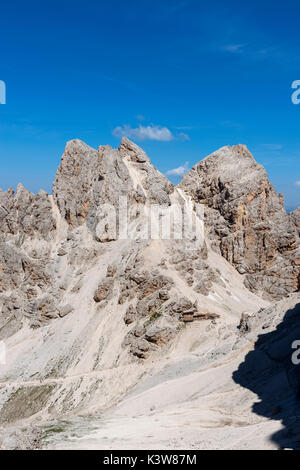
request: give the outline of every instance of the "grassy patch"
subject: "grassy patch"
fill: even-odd
[[[152,314],[149,320],[149,322],[152,322],[156,320],[162,316],[162,313],[158,312],[154,312],[156,313]]]
[[[42,428],[41,435],[41,440],[46,441],[50,439],[57,434],[63,433],[67,431],[69,422],[65,421],[61,421],[59,424],[47,425]]]

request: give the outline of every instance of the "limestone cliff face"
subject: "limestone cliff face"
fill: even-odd
[[[278,194],[268,179],[265,169],[255,161],[252,155],[245,146],[239,145],[232,147],[224,147],[198,163],[183,179],[179,187],[192,196],[193,200],[206,206],[206,228],[215,249],[223,255],[240,273],[245,275],[245,285],[252,291],[265,293],[271,297],[277,299],[299,289],[299,270],[295,263],[296,251],[298,244],[295,227],[284,208],[283,196]]]
[[[100,182],[102,178],[100,174],[100,164],[98,152],[79,140],[74,140],[67,143],[64,153],[53,184],[53,198],[56,203],[63,218],[73,227],[80,225],[84,222],[93,202],[93,192],[100,186]]]
[[[4,192],[0,190],[0,236],[2,239],[16,235],[21,235],[20,244],[22,241],[22,236],[32,237],[36,235],[45,240],[50,240],[52,232],[56,230],[55,221],[52,215],[52,209],[48,194],[42,190],[36,195],[27,190],[19,183],[16,193],[12,188]]]
[[[298,208],[289,214],[291,221],[295,226],[297,232],[299,236],[300,234],[300,207],[298,207]]]
[[[49,260],[49,247],[56,231],[56,221],[53,215],[51,201],[47,193],[40,191],[36,196],[19,184],[16,193],[12,188],[4,192],[0,190],[0,306],[1,310],[0,319],[0,339],[4,338],[7,334],[11,334],[20,328],[26,307],[31,299],[46,289],[50,282],[50,273],[46,271]]]

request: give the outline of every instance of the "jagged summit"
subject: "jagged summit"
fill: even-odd
[[[150,160],[149,158],[143,150],[133,142],[124,136],[121,141],[121,143],[119,149],[120,154],[126,158],[129,158],[131,161],[140,163],[144,163],[149,162],[150,164]]]
[[[89,224],[93,225],[97,208],[100,204],[111,203],[116,206],[120,195],[127,195],[130,200],[143,203],[147,200],[151,203],[170,204],[169,194],[173,191],[173,186],[150,162],[144,151],[128,139],[123,138],[119,149],[113,149],[109,146],[100,146],[97,151],[77,140],[68,142],[53,184],[53,197],[62,215],[71,226],[81,225],[87,218]]]
[[[233,147],[224,147],[202,160],[188,173],[184,176],[178,187],[190,195],[195,202],[204,204],[206,212],[206,227],[214,248],[233,264],[240,273],[245,275],[245,282],[248,288],[254,291],[262,290],[278,299],[290,292],[299,290],[299,271],[296,265],[298,257],[298,236],[295,229],[295,225],[284,209],[284,202],[282,194],[278,194],[268,179],[265,169],[257,163],[245,146],[238,145]]]

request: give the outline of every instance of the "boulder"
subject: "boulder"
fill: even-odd
[[[59,309],[59,315],[60,317],[64,317],[70,313],[74,310],[73,306],[69,304],[68,304],[66,305],[65,305],[60,308]]]
[[[100,282],[100,283],[94,294],[94,301],[96,302],[100,302],[104,300],[108,300],[112,297],[112,293],[114,284],[114,280],[110,278],[109,278]]]

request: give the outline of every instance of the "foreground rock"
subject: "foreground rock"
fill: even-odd
[[[15,428],[7,428],[4,430],[0,428],[0,450],[37,450],[41,449],[41,432],[37,428],[31,427],[21,429]]]

